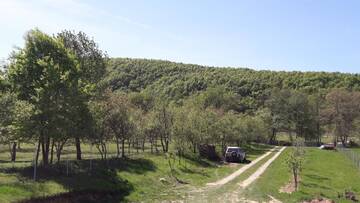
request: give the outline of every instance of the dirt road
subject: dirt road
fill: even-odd
[[[256,180],[260,175],[264,173],[267,168],[280,154],[285,148],[286,147],[283,147],[271,158],[255,171],[252,175],[242,182],[241,181],[240,186],[244,188],[246,187]]]
[[[225,177],[222,179],[212,183],[207,183],[207,186],[218,186],[223,185],[229,182],[234,179],[240,175],[255,164],[263,159],[275,150],[275,148],[273,148],[273,149],[261,156],[254,160],[249,164],[246,165],[242,167],[238,170],[226,177]]]
[[[206,187],[197,189],[197,192],[191,194],[190,197],[189,202],[249,202],[253,203],[257,201],[255,201],[244,199],[241,194],[243,190],[247,187],[263,174],[273,161],[275,161],[278,157],[285,149],[285,147],[280,148],[276,147],[271,150],[253,161],[249,164],[244,166],[238,170],[226,177],[222,178],[222,179],[212,183],[208,183]],[[230,182],[253,166],[260,161],[269,155],[273,153],[272,157],[263,164],[253,173],[243,181],[236,183]],[[276,203],[281,202],[275,199],[275,198],[271,197],[269,202]]]

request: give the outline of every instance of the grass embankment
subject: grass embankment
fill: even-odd
[[[256,181],[246,189],[244,193],[247,198],[254,200],[269,200],[268,194],[284,202],[299,202],[303,200],[307,200],[318,197],[325,197],[336,201],[337,202],[351,202],[342,198],[338,198],[338,194],[343,194],[346,189],[350,190],[356,193],[359,198],[360,192],[360,172],[341,152],[321,150],[316,148],[306,148],[306,155],[301,176],[301,183],[298,191],[290,194],[283,193],[279,193],[279,189],[290,181],[291,176],[286,165],[283,163],[290,149],[285,150],[283,154],[269,166],[268,170]]]
[[[17,161],[14,163],[9,162],[9,154],[4,145],[0,154],[0,202],[8,202],[26,199],[33,197],[39,197],[46,196],[73,191],[85,190],[94,191],[112,191],[106,201],[110,202],[131,201],[153,201],[165,199],[182,199],[187,187],[199,187],[223,177],[238,169],[241,165],[234,167],[213,162],[193,156],[189,156],[179,162],[179,160],[170,160],[173,168],[173,174],[178,179],[189,184],[178,184],[174,177],[170,176],[169,158],[166,158],[164,154],[152,154],[148,152],[136,154],[136,151],[132,151],[128,159],[111,159],[105,162],[99,160],[95,148],[91,151],[89,146],[83,145],[83,157],[88,158],[93,157],[92,166],[92,171],[90,171],[90,160],[75,161],[75,149],[71,147],[66,148],[63,156],[63,160],[69,160],[69,173],[67,176],[66,161],[63,161],[61,165],[45,169],[41,168],[38,169],[38,182],[32,180],[33,169],[31,165],[34,150],[33,146],[28,145],[24,145],[18,153]],[[249,145],[247,148],[250,160],[259,156],[270,148],[264,145]],[[116,152],[115,145],[110,145],[109,150],[113,156]]]

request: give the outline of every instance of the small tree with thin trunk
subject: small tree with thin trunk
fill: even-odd
[[[292,174],[294,183],[295,185],[295,189],[297,192],[298,187],[300,172],[301,172],[304,158],[305,152],[303,148],[303,146],[304,146],[302,142],[298,140],[296,140],[294,144],[295,145],[291,150],[286,160],[286,163],[288,167]]]

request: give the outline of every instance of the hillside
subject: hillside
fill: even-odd
[[[108,74],[105,80],[106,84],[113,90],[131,91],[139,91],[146,89],[153,91],[158,94],[163,95],[173,100],[179,100],[210,87],[223,86],[227,89],[240,96],[244,102],[251,106],[253,105],[257,106],[262,104],[269,94],[271,89],[276,88],[283,88],[301,90],[307,93],[322,92],[332,88],[346,88],[352,90],[360,90],[360,74],[333,73],[323,72],[308,72],[260,71],[253,70],[245,68],[232,68],[210,67],[191,64],[187,64],[158,60],[119,58],[114,58],[110,60],[108,67]]]

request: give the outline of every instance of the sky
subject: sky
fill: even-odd
[[[125,1],[113,0],[5,0],[0,0],[0,58],[7,58],[12,50],[16,47],[23,47],[24,42],[23,37],[27,31],[36,27],[49,34],[53,34],[65,29],[81,31],[94,38],[101,49],[106,51],[110,57],[124,57],[161,59],[179,62],[216,66],[246,67],[256,69],[261,69],[295,71],[322,71],[360,73],[360,1],[356,0],[235,0],[132,0]]]

